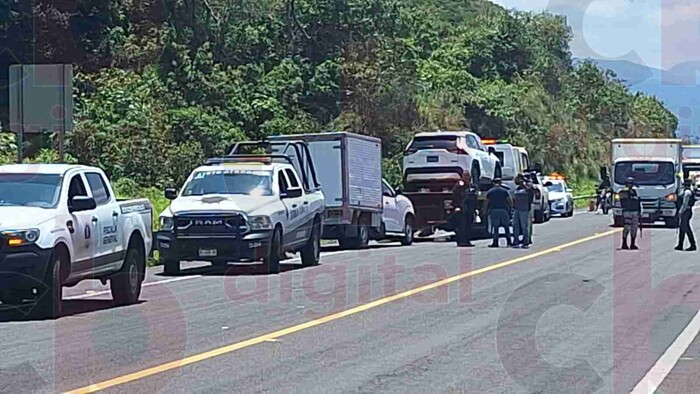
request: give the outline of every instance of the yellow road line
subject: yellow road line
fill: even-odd
[[[467,278],[493,271],[553,253],[594,240],[606,237],[621,231],[621,229],[615,229],[555,247],[507,261],[447,278],[365,304],[297,325],[293,326],[243,341],[184,358],[180,360],[170,362],[70,391],[66,394],[90,393],[131,382],[229,353],[258,344],[279,338],[365,311],[424,292]]]

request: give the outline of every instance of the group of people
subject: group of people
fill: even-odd
[[[637,250],[636,238],[638,233],[641,233],[640,220],[642,213],[642,208],[641,201],[635,187],[635,180],[632,176],[625,180],[625,187],[618,192],[623,216],[622,250]],[[695,202],[695,193],[692,189],[692,182],[687,178],[683,184],[683,189],[679,194],[677,200],[678,204],[679,234],[678,243],[675,249],[681,251],[697,251],[696,242],[692,229],[691,222],[693,214],[693,206]],[[690,244],[689,249],[684,249],[685,239],[687,238]],[[628,245],[628,238],[630,242]]]
[[[494,179],[494,187],[487,193],[484,208],[490,223],[493,242],[489,247],[495,248],[499,247],[500,229],[504,228],[507,245],[511,247],[528,249],[532,243],[532,228],[533,218],[532,205],[535,194],[533,185],[524,174],[518,174],[515,178],[516,188],[512,194],[502,185],[501,179]],[[471,181],[471,172],[465,171],[453,189],[453,203],[455,207],[456,235],[457,245],[461,247],[472,247],[472,230],[477,208],[477,199],[478,191]],[[513,232],[512,237],[510,231],[511,217],[513,225]]]

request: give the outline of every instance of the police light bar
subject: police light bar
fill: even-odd
[[[508,144],[510,143],[509,141],[504,139],[500,140],[494,139],[482,139],[482,143],[486,145],[504,144]]]
[[[566,177],[562,174],[556,173],[556,172],[549,175],[548,178],[552,180],[566,180]]]

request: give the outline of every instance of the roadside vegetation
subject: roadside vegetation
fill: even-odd
[[[121,197],[148,196],[158,210],[167,205],[160,193],[165,186],[180,186],[190,170],[238,139],[258,139],[267,135],[342,130],[377,136],[383,140],[385,175],[392,184],[399,184],[402,149],[417,131],[470,128],[484,137],[505,138],[530,150],[532,160],[543,164],[545,171],[564,172],[575,186],[587,187],[597,176],[599,166],[609,160],[609,141],[616,137],[670,137],[677,128],[677,118],[655,98],[631,93],[611,71],[598,69],[592,62],[573,63],[570,48],[571,30],[560,16],[507,11],[484,0],[167,0],[68,0],[49,2],[12,2],[7,10],[0,10],[0,26],[7,50],[0,54],[0,72],[6,73],[9,63],[75,63],[75,128],[67,143],[71,160],[103,167],[115,181]],[[53,140],[49,136],[24,147],[35,161],[55,158],[50,149]],[[7,135],[1,140],[0,160],[9,162],[15,159],[11,141]]]

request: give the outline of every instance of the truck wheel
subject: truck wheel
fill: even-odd
[[[400,241],[403,246],[410,246],[413,241],[414,232],[413,223],[413,218],[411,215],[407,215],[405,219],[404,234]]]
[[[63,309],[62,300],[62,285],[60,277],[61,267],[62,264],[68,264],[68,261],[63,262],[64,258],[61,254],[54,251],[51,258],[44,282],[46,286],[46,290],[42,296],[38,299],[33,311],[32,315],[39,318],[46,318],[51,319],[59,317]]]
[[[163,267],[163,271],[166,276],[176,276],[180,274],[180,262],[175,260],[162,260]]]
[[[310,237],[307,243],[301,251],[301,255],[302,265],[306,267],[318,265],[320,258],[320,254],[321,244],[320,240],[321,228],[321,224],[319,220],[315,220],[313,226]]]
[[[544,222],[544,210],[542,209],[534,212],[534,223],[540,224]]]
[[[622,216],[618,216],[616,214],[613,218],[613,226],[616,227],[622,227],[624,224],[624,220]]]
[[[127,251],[126,258],[119,273],[110,279],[110,287],[113,298],[117,305],[130,305],[138,302],[141,291],[144,278],[145,266],[145,258],[138,248],[130,246]]]
[[[369,237],[370,228],[365,218],[360,218],[360,223],[356,227],[356,236],[354,237],[341,238],[339,242],[342,249],[349,249],[353,250],[360,249],[365,249],[368,247],[370,235]]]
[[[282,237],[281,230],[278,228],[274,230],[272,238],[270,242],[270,247],[267,255],[263,261],[267,271],[270,274],[278,274],[280,271],[280,261],[281,239]]]

